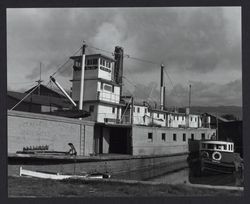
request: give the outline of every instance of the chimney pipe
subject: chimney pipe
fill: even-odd
[[[115,49],[114,55],[115,59],[114,76],[114,78],[115,82],[121,86],[120,93],[121,96],[122,94],[122,83],[123,79],[122,81],[123,75],[123,59],[124,55],[123,57],[124,52],[122,47],[116,46]]]

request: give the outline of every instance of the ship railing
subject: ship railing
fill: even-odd
[[[113,93],[103,92],[98,91],[97,94],[97,100],[101,100],[115,103],[119,103],[120,101],[120,95],[118,94]]]

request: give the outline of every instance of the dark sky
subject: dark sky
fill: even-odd
[[[39,63],[42,62],[42,79],[47,83],[49,76],[75,52],[81,45],[84,39],[89,46],[86,53],[102,52],[89,48],[92,46],[114,52],[114,47],[118,45],[123,47],[126,54],[130,55],[124,59],[124,75],[130,82],[124,80],[124,92],[131,92],[139,98],[159,101],[159,84],[160,64],[163,63],[170,79],[165,74],[165,81],[168,106],[178,105],[183,106],[187,105],[189,84],[192,84],[192,104],[204,106],[209,105],[242,105],[241,54],[241,7],[199,7],[195,8],[187,7],[185,8],[98,8],[36,9],[7,9],[7,18],[8,88],[12,90],[24,90],[30,88],[39,77]],[[68,62],[56,76],[59,82],[68,90],[72,84],[68,81],[72,78],[71,62]],[[130,59],[135,57],[155,62],[153,64]]]

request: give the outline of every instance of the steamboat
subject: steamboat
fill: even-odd
[[[164,65],[160,65],[160,105],[151,106],[147,101],[138,101],[134,95],[122,95],[123,81],[123,64],[124,52],[122,47],[116,46],[113,54],[114,58],[100,54],[85,55],[85,50],[88,46],[84,43],[81,48],[81,55],[69,57],[74,62],[71,94],[68,94],[54,77],[50,77],[51,81],[59,88],[64,96],[63,103],[57,98],[46,95],[35,95],[35,89],[42,87],[40,83],[23,97],[19,97],[23,105],[18,107],[13,101],[13,106],[8,112],[8,143],[9,175],[18,170],[21,166],[34,170],[53,170],[57,172],[72,173],[72,169],[76,172],[86,171],[91,172],[108,172],[114,174],[150,170],[158,168],[157,174],[164,173],[187,167],[186,161],[190,151],[189,146],[189,141],[200,140],[210,140],[217,130],[210,128],[210,116],[190,112],[190,106],[180,109],[171,109],[166,107],[164,79]],[[226,145],[226,149],[218,149],[214,141],[202,141],[201,150],[207,158],[203,158],[204,168],[212,164],[219,166],[225,162],[231,169],[231,154],[233,154],[233,148],[231,143],[221,143],[222,148]],[[66,153],[68,143],[72,148]],[[17,98],[18,94],[12,94],[13,98]],[[60,107],[54,105],[60,103]],[[12,104],[11,99],[8,104]],[[39,100],[44,102],[39,104]]]

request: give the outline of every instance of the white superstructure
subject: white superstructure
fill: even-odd
[[[85,64],[84,84],[83,99],[83,109],[91,113],[90,119],[96,122],[119,122],[121,118],[121,110],[122,104],[120,104],[120,85],[114,81],[114,64],[115,60],[106,56],[99,54],[93,55],[86,55]],[[80,90],[80,86],[81,66],[82,56],[74,56],[70,58],[74,60],[72,86],[72,99],[78,103],[79,103]]]

